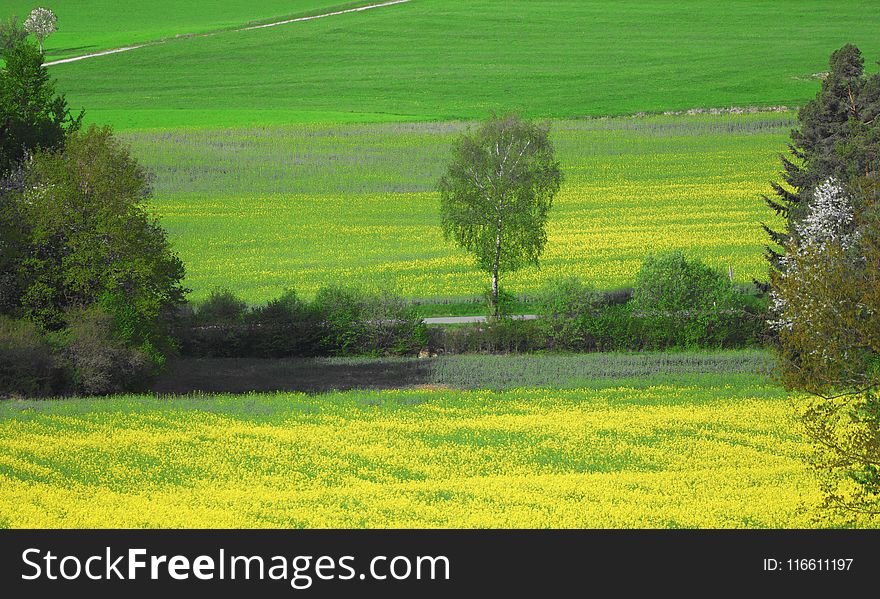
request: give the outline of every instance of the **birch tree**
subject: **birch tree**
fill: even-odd
[[[537,265],[547,241],[546,224],[553,199],[561,186],[562,176],[549,135],[549,126],[524,121],[514,115],[499,117],[493,115],[475,131],[463,133],[453,146],[452,159],[438,185],[441,198],[442,227],[445,238],[474,254],[478,267],[491,275],[490,303],[494,315],[498,317],[499,279],[501,271],[511,272],[528,265]]]

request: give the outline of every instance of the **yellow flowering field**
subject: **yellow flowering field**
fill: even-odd
[[[193,289],[192,300],[205,299],[213,288],[229,288],[251,303],[268,301],[290,287],[310,297],[323,285],[339,284],[388,289],[412,298],[455,298],[479,296],[488,283],[471,256],[442,238],[436,182],[446,166],[450,145],[468,123],[341,125],[127,133],[126,140],[140,160],[156,173],[154,210],[187,266],[186,284]],[[539,267],[503,275],[503,284],[516,293],[534,293],[552,279],[574,274],[600,289],[629,286],[646,255],[678,249],[726,272],[732,267],[736,281],[746,282],[767,277],[763,253],[767,238],[759,223],[778,224],[759,196],[770,191],[768,181],[778,178],[779,160],[793,117],[791,113],[770,114],[674,116],[556,121],[550,126],[565,179],[549,217],[547,246]]]
[[[521,389],[500,392],[435,389],[333,393],[321,395],[279,394],[178,397],[131,396],[57,401],[8,401],[0,404],[0,524],[6,527],[788,527],[811,527],[834,522],[816,520],[817,486],[801,457],[808,448],[796,430],[787,394],[758,377],[729,386],[720,378],[703,376],[673,385],[633,383],[571,390]]]

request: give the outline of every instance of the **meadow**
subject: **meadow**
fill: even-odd
[[[479,296],[488,283],[467,254],[441,238],[438,196],[433,189],[445,166],[453,138],[472,124],[452,122],[270,126],[227,129],[186,129],[131,131],[121,134],[137,158],[155,174],[153,208],[187,266],[186,284],[193,289],[192,299],[204,299],[214,288],[230,288],[251,303],[265,302],[291,287],[307,297],[326,284],[356,285],[368,289],[387,288],[410,298],[461,298]],[[502,283],[516,293],[535,293],[550,279],[574,274],[601,289],[629,286],[645,255],[678,248],[726,272],[732,266],[737,282],[767,276],[762,254],[766,238],[758,223],[775,221],[759,197],[779,175],[778,155],[795,120],[790,111],[738,115],[669,115],[552,121],[550,131],[566,178],[550,216],[547,247],[540,269],[527,269],[503,278]]]
[[[829,52],[847,42],[858,44],[867,57],[880,54],[880,16],[873,1],[785,0],[731,0],[727,2],[662,0],[639,3],[556,0],[511,3],[504,0],[415,0],[394,6],[267,29],[177,39],[134,51],[50,67],[74,108],[85,108],[88,121],[126,128],[268,124],[319,122],[479,119],[492,110],[516,110],[528,117],[570,117],[735,106],[798,105],[816,93],[817,74],[827,70]],[[95,27],[111,33],[122,18],[138,27],[136,18],[87,10]],[[223,2],[258,18],[260,9],[238,2]],[[157,12],[145,22],[174,22]],[[201,13],[197,8],[179,8],[172,12]],[[87,45],[73,37],[64,46]],[[272,1],[266,12],[280,5]]]
[[[236,28],[247,25],[333,11],[371,3],[339,0],[263,0],[256,2],[245,0],[226,0],[204,4],[166,0],[154,0],[142,3],[113,0],[57,0],[47,4],[58,17],[58,31],[47,38],[45,46],[48,61],[165,39]],[[35,6],[46,6],[30,0],[4,0],[2,7],[3,16],[16,15],[23,21]]]
[[[802,458],[808,449],[792,420],[792,406],[785,392],[758,375],[700,374],[671,383],[658,380],[610,380],[594,387],[464,391],[432,388],[305,395],[293,393],[202,396],[124,396],[53,401],[8,401],[0,404],[0,524],[9,527],[595,527],[781,528],[835,525],[842,522],[817,518],[818,489]]]

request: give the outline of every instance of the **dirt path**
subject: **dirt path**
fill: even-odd
[[[389,1],[321,14],[290,19],[264,24],[228,30],[189,35],[186,37],[207,37],[226,33],[230,33],[260,29],[293,23],[313,20],[350,13],[358,12],[410,2],[412,0],[389,0]],[[141,44],[106,50],[98,52],[74,57],[45,62],[43,66],[51,66],[118,53],[124,52],[155,45],[164,44],[167,40],[160,40]]]
[[[450,317],[429,317],[423,318],[424,324],[465,324],[486,322],[487,318],[484,316],[454,316]],[[537,315],[512,315],[511,318],[515,320],[534,320],[540,317]]]

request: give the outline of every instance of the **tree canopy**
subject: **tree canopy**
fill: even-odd
[[[38,41],[40,53],[43,54],[43,40],[57,30],[57,16],[48,8],[38,7],[33,9],[24,23],[24,29],[35,36]]]
[[[0,176],[12,169],[26,154],[39,148],[50,149],[62,146],[67,134],[79,129],[82,118],[82,112],[76,118],[71,115],[65,97],[56,93],[54,84],[43,65],[43,57],[35,46],[27,42],[20,42],[4,54],[5,65],[0,71]]]
[[[18,212],[24,227],[25,246],[21,260],[17,263],[18,309],[22,315],[48,329],[64,326],[66,310],[98,303],[117,318],[120,336],[135,345],[146,343],[156,345],[160,318],[164,311],[183,301],[186,290],[180,285],[185,271],[182,262],[171,250],[166,234],[157,221],[147,213],[145,203],[150,194],[147,174],[109,130],[92,126],[87,131],[70,134],[63,150],[37,152],[27,166],[24,189],[18,196]]]
[[[439,183],[443,231],[445,236],[475,255],[478,267],[491,274],[491,299],[497,316],[500,271],[513,271],[528,265],[537,265],[547,240],[546,223],[553,199],[561,186],[562,176],[549,135],[549,126],[524,121],[514,115],[499,117],[493,115],[475,131],[462,134],[453,147],[452,159]]]
[[[831,69],[815,99],[799,111],[801,127],[792,133],[792,149],[801,164],[786,161],[786,180],[795,191],[779,189],[781,202],[768,201],[786,218],[787,229],[774,235],[784,252],[772,252],[771,287],[772,325],[776,331],[779,374],[787,388],[810,393],[814,398],[804,404],[803,421],[817,448],[814,466],[825,475],[823,485],[828,505],[848,509],[851,513],[880,515],[880,121],[880,75],[864,76],[862,54],[849,44],[831,55]]]
[[[846,182],[855,178],[876,175],[880,143],[880,73],[865,75],[863,55],[855,45],[847,44],[831,55],[828,68],[816,97],[805,104],[798,112],[798,128],[792,131],[788,157],[780,156],[783,168],[782,183],[772,182],[775,197],[763,196],[767,205],[785,219],[783,230],[776,230],[765,224],[764,228],[776,247],[767,246],[767,256],[773,268],[779,267],[780,247],[784,247],[792,235],[797,235],[797,225],[809,211],[810,195],[818,185],[832,177],[839,181]]]

